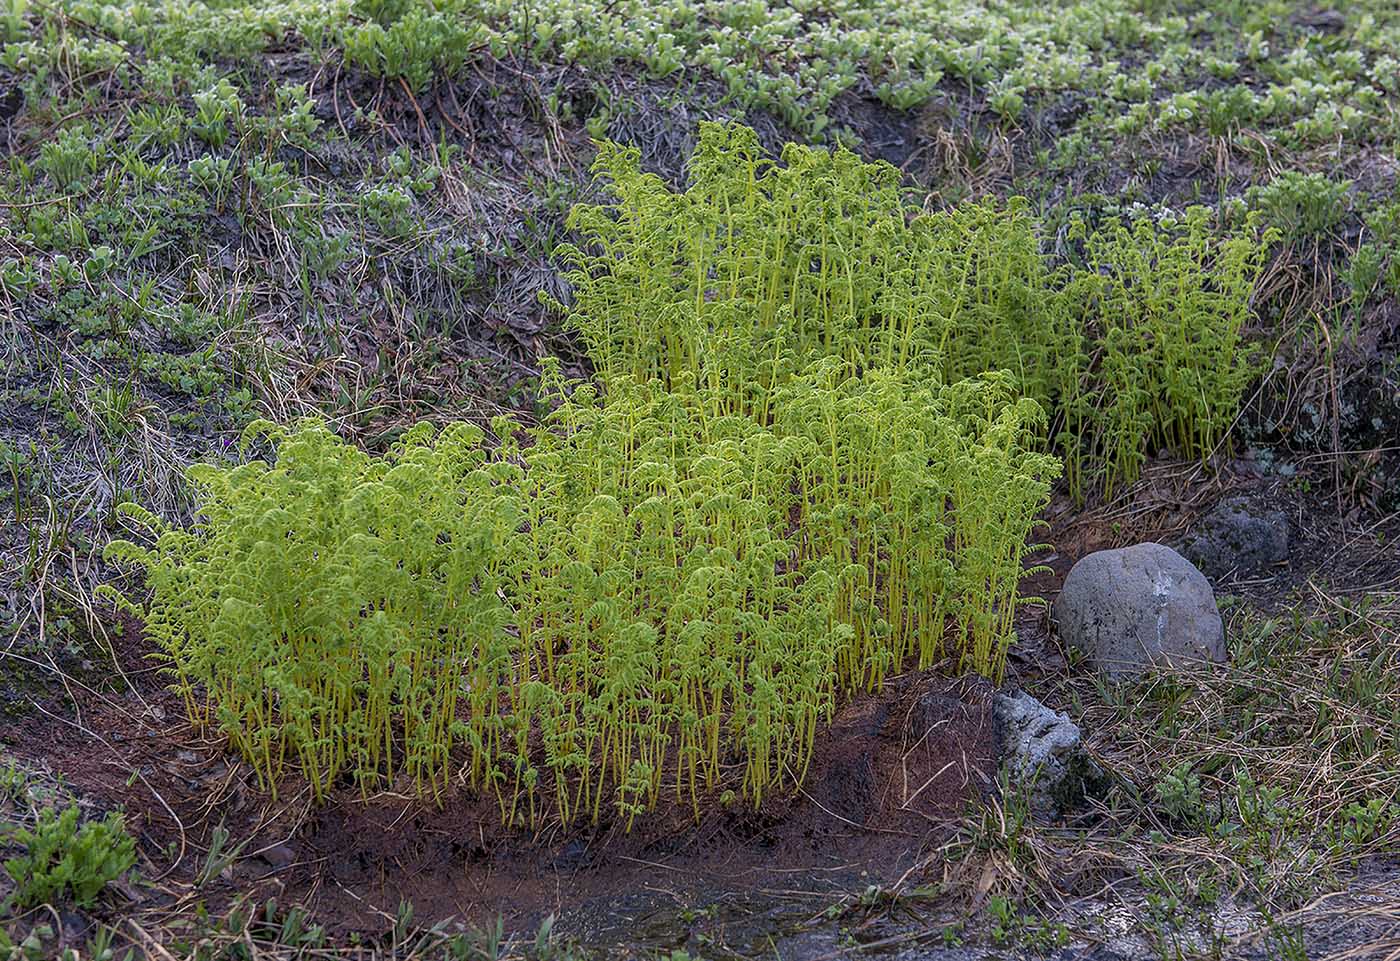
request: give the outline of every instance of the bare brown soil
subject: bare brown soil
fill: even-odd
[[[535,831],[505,827],[495,798],[461,787],[435,803],[388,792],[363,799],[353,790],[315,807],[295,782],[285,783],[276,799],[259,788],[249,769],[186,723],[179,699],[163,689],[134,624],[127,623],[113,650],[127,684],[73,681],[17,716],[0,720],[0,741],[25,767],[58,772],[76,794],[95,809],[122,807],[139,842],[154,890],[129,889],[139,908],[160,909],[170,891],[193,882],[219,824],[243,847],[242,857],[199,892],[213,906],[242,894],[305,905],[331,930],[381,933],[404,900],[414,904],[419,919],[455,918],[484,925],[497,916],[526,927],[544,916],[659,884],[744,889],[791,885],[793,878],[855,878],[864,870],[884,879],[915,866],[926,846],[943,839],[953,818],[994,789],[997,755],[987,683],[978,679],[950,680],[931,672],[903,675],[879,694],[858,697],[841,708],[819,744],[802,789],[766,800],[759,811],[740,800],[728,809],[710,798],[696,818],[687,805],[662,805],[625,831],[621,819],[565,828],[547,821]]]

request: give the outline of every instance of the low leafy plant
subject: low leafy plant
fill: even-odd
[[[62,190],[74,189],[97,171],[99,155],[90,142],[87,133],[81,128],[74,127],[63,130],[58,136],[43,143],[37,166],[49,175],[55,186]]]
[[[1345,271],[1345,277],[1352,290],[1355,302],[1363,305],[1384,287],[1393,295],[1400,295],[1400,203],[1384,204],[1369,212],[1364,219],[1368,238],[1355,252]]]
[[[25,853],[4,862],[3,867],[14,883],[11,899],[12,905],[20,910],[70,899],[79,907],[90,907],[105,887],[128,871],[135,862],[135,841],[126,832],[123,816],[111,813],[103,821],[89,821],[79,825],[80,810],[72,805],[59,813],[51,808],[42,809],[34,829],[20,828],[10,833],[8,840],[25,848]]]
[[[345,24],[342,39],[346,62],[374,75],[399,80],[414,92],[424,89],[438,72],[455,69],[468,60],[473,50],[486,42],[487,32],[479,19],[464,15],[468,6],[459,1],[440,4],[389,4],[398,9],[386,17],[385,12],[365,23]]]
[[[1269,223],[1290,239],[1300,239],[1320,235],[1336,227],[1347,214],[1346,199],[1351,186],[1351,181],[1334,181],[1322,174],[1284,171],[1267,184],[1250,188],[1249,201],[1263,212]]]
[[[229,124],[238,122],[243,117],[244,107],[237,88],[228,79],[222,79],[217,83],[193,94],[195,113],[190,129],[203,141],[216,149],[224,145],[230,134]]]
[[[1164,814],[1174,821],[1187,826],[1197,826],[1203,822],[1206,811],[1203,799],[1200,778],[1189,763],[1183,763],[1162,776],[1155,789],[1156,799]]]

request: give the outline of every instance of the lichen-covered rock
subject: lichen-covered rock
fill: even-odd
[[[1067,644],[1084,652],[1095,669],[1114,679],[1127,679],[1155,667],[1184,666],[1191,663],[1222,662],[1226,656],[1223,624],[1210,583],[1195,566],[1171,548],[1153,542],[1120,549],[1101,551],[1086,556],[1073,566],[1053,607],[1059,634]]]
[[[1253,574],[1287,559],[1289,548],[1289,519],[1282,510],[1258,508],[1244,498],[1232,498],[1219,503],[1182,543],[1181,553],[1210,578],[1219,579],[1231,574]]]
[[[1028,693],[997,693],[993,701],[993,714],[997,727],[1002,763],[1010,790],[1027,792],[1032,813],[1041,818],[1052,818],[1079,800],[1084,794],[1086,785],[1102,776],[1084,749],[1081,730],[1066,714],[1052,710]]]

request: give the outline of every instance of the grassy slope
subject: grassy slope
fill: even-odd
[[[1381,448],[1400,422],[1395,353],[1400,336],[1400,218],[1395,211],[1400,14],[1384,0],[1339,3],[1335,10],[1294,2],[1087,2],[1064,7],[1033,3],[438,3],[94,3],[15,3],[1,24],[0,113],[9,160],[0,177],[0,435],[0,627],[15,653],[43,663],[51,652],[73,673],[91,650],[91,589],[107,574],[94,557],[112,532],[111,507],[128,496],[175,518],[187,509],[178,471],[192,459],[222,455],[249,417],[323,412],[345,433],[376,447],[416,418],[483,417],[504,408],[531,412],[537,358],[553,352],[581,370],[576,348],[538,304],[537,292],[562,293],[551,255],[570,203],[588,195],[592,135],[638,142],[652,167],[677,178],[698,117],[746,116],[773,147],[790,138],[845,142],[902,166],[914,197],[934,206],[981,193],[1028,195],[1052,221],[1072,208],[1108,212],[1135,204],[1249,203],[1289,232],[1259,304],[1259,329],[1285,346],[1244,431],[1262,443],[1360,455],[1326,460],[1313,474],[1363,512],[1382,502],[1394,478]],[[1215,829],[1223,803],[1244,797],[1224,728],[1201,732],[1195,753],[1149,739],[1104,748],[1144,784],[1184,795],[1172,831],[1210,849],[1214,865],[1244,860]],[[1338,700],[1382,727],[1398,698],[1379,647],[1345,676],[1383,679],[1364,704],[1327,672],[1344,632],[1312,642],[1302,630],[1278,633],[1277,649],[1242,641],[1242,676],[1294,658],[1304,665],[1295,715],[1317,700]],[[1393,776],[1361,780],[1331,768],[1327,779],[1296,782],[1295,807],[1323,797],[1316,822],[1287,828],[1330,864],[1395,844],[1393,823],[1347,839],[1345,804],[1395,796]],[[1157,689],[1120,706],[1082,693],[1090,718],[1151,724],[1205,691],[1160,700]],[[52,673],[14,660],[1,704],[24,709],[25,688],[45,686]],[[1243,765],[1281,733],[1321,736],[1275,724],[1245,745]],[[1395,770],[1395,746],[1372,749],[1370,769]],[[1253,878],[1286,864],[1270,848]],[[1204,783],[1197,814],[1186,762]]]

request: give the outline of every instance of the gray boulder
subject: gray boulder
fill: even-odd
[[[1287,559],[1289,550],[1289,519],[1283,511],[1258,507],[1243,498],[1233,498],[1220,502],[1181,544],[1181,553],[1209,577],[1217,580],[1231,574],[1253,574]]]
[[[1089,785],[1101,778],[1102,774],[1083,748],[1081,729],[1065,713],[1053,711],[1028,693],[1007,694],[998,692],[993,698],[993,715],[996,725],[1002,764],[1010,789],[1027,792],[1032,813],[1039,818],[1052,818],[1079,800]]]
[[[1070,646],[1085,652],[1094,668],[1116,680],[1133,677],[1155,667],[1184,666],[1193,662],[1224,662],[1226,655],[1223,625],[1209,581],[1194,565],[1170,548],[1153,542],[1120,549],[1101,551],[1086,556],[1073,566],[1053,607],[1059,634]]]

